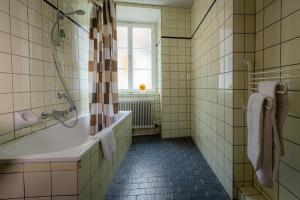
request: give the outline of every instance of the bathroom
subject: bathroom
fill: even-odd
[[[300,0],[64,0],[0,0],[0,200],[7,200],[173,200],[224,200],[228,199],[249,200],[300,200],[300,167],[300,83],[300,24]],[[260,166],[254,164],[253,147],[260,150]],[[262,179],[265,162],[272,172],[268,180]],[[276,111],[277,123],[271,122],[271,129],[266,124]],[[268,95],[262,94],[262,86],[268,87]],[[264,97],[258,105],[254,97]],[[263,85],[264,83],[276,83],[275,87]],[[265,133],[254,139],[253,133]],[[266,141],[267,133],[273,134]]]

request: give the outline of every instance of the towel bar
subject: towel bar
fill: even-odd
[[[247,67],[248,71],[248,79],[249,83],[248,84],[248,88],[249,94],[251,94],[255,92],[258,92],[258,88],[257,87],[260,81],[273,80],[281,80],[278,85],[276,93],[279,94],[286,94],[288,91],[288,87],[286,83],[282,81],[282,80],[294,78],[300,78],[300,76],[296,75],[290,76],[273,76],[261,77],[259,76],[266,75],[273,73],[277,73],[292,72],[300,69],[292,69],[286,68],[275,70],[266,71],[258,72],[251,72],[252,67],[250,62],[248,60],[244,59],[242,61],[242,65]]]
[[[276,93],[279,94],[286,94],[288,90],[287,84],[286,84],[282,82],[281,81],[278,85],[278,87]],[[258,92],[258,88],[254,87],[252,87],[250,86],[249,90],[253,92],[251,93],[255,92]],[[256,86],[260,83],[257,83],[251,82],[253,83],[249,83],[249,85],[254,85]]]
[[[290,69],[282,68],[284,69],[273,70],[263,71],[255,72],[251,72],[251,75],[260,75],[274,73],[290,72],[296,71],[294,70],[296,69]]]
[[[242,61],[242,65],[248,68],[248,91],[249,95],[253,93],[258,92],[258,86],[260,81],[273,80],[283,80],[293,78],[300,78],[300,76],[295,75],[291,76],[284,76],[282,77],[277,75],[272,77],[268,76],[266,77],[262,77],[260,76],[265,76],[272,73],[281,73],[294,71],[296,70],[286,68],[275,70],[266,71],[258,72],[251,72],[252,68],[251,64],[248,60],[244,59]],[[281,81],[280,81],[277,87],[276,93],[279,94],[286,94],[288,91],[288,87],[286,83]],[[265,103],[264,107],[269,110],[273,109],[272,108],[272,102],[273,102],[271,98],[267,98],[267,100]],[[247,107],[243,107],[243,111],[247,111]],[[300,75],[300,70],[299,73]]]
[[[273,105],[273,102],[271,98],[266,98],[267,101],[265,102],[264,107],[265,108],[268,110],[271,110]],[[247,111],[247,107],[245,105],[243,108],[244,111]]]

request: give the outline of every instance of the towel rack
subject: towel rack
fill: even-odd
[[[279,69],[266,71],[258,72],[253,72],[251,68],[252,68],[251,64],[248,60],[244,58],[242,61],[242,65],[248,69],[248,93],[249,95],[253,93],[258,92],[258,88],[257,87],[259,83],[259,82],[263,81],[272,80],[282,80],[294,78],[300,78],[300,76],[289,76],[285,77],[277,76],[264,77],[264,75],[266,75],[274,73],[279,73],[293,71],[292,69]],[[286,83],[282,81],[280,81],[277,87],[276,92],[278,94],[286,94],[288,90],[288,87]],[[264,105],[266,109],[271,110],[272,106],[272,99],[267,97],[267,101]],[[246,106],[245,108],[244,106],[244,110],[247,110]]]
[[[288,88],[287,84],[282,81],[286,79],[296,78],[300,78],[300,76],[276,76],[272,76],[264,77],[264,75],[266,75],[274,73],[291,72],[296,71],[292,69],[279,69],[266,71],[256,72],[252,72],[251,69],[251,64],[247,59],[243,59],[242,61],[242,65],[247,67],[248,71],[248,90],[249,94],[259,91],[257,87],[260,81],[275,80],[281,80],[278,85],[276,93],[280,94],[284,94],[287,93],[288,89]]]
[[[284,94],[287,93],[288,89],[287,84],[282,82],[279,82],[276,93],[280,94]],[[253,92],[258,92],[258,88],[254,87],[250,87],[249,90]],[[252,82],[251,82],[248,84],[256,86],[257,84],[258,86],[258,83]],[[269,80],[267,79],[262,79],[265,80]]]

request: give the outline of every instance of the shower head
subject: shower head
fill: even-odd
[[[53,25],[52,27],[51,34],[51,40],[53,45],[58,46],[60,45],[60,38],[55,38],[54,33],[58,24],[59,24],[59,22],[63,20],[67,17],[73,15],[84,15],[85,13],[85,11],[83,10],[77,10],[67,13],[63,13],[62,11],[58,10],[57,11],[57,16],[56,20]],[[57,35],[56,37],[58,37]]]
[[[60,18],[61,20],[68,16],[75,15],[73,14],[80,15],[85,15],[85,11],[83,10],[75,10],[77,11],[73,11],[65,14],[60,14]]]

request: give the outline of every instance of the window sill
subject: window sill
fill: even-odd
[[[138,91],[119,91],[119,94],[122,95],[156,95],[160,93],[156,91],[149,91],[141,92],[137,90]]]

